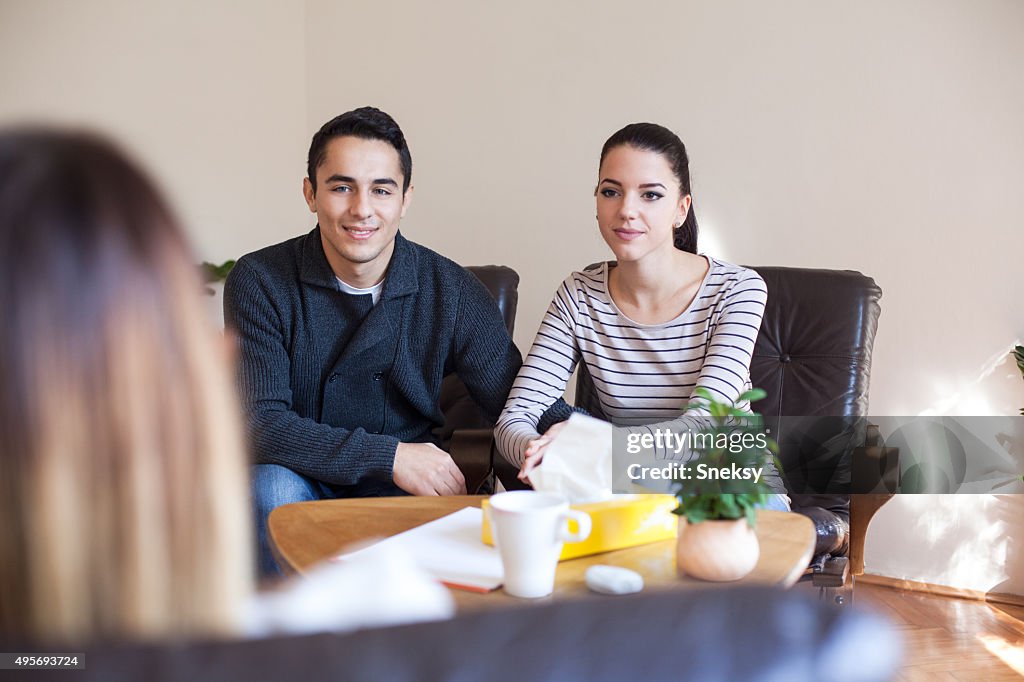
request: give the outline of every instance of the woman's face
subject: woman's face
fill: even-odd
[[[673,249],[673,227],[685,219],[691,200],[689,195],[680,196],[680,185],[665,157],[657,152],[640,150],[627,145],[614,148],[607,153],[599,171],[599,181],[596,191],[597,217],[601,234],[619,262],[638,261],[653,252],[663,249]]]

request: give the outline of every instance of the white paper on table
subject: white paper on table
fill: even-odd
[[[279,634],[305,634],[317,632],[344,632],[367,627],[377,627],[450,618],[455,614],[456,608],[451,592],[418,566],[410,556],[396,547],[386,547],[373,554],[347,561],[327,561],[319,564],[301,576],[284,582],[274,589],[253,594],[246,602],[240,614],[239,627],[250,637],[264,637]]]
[[[389,547],[397,546],[414,558],[419,567],[449,587],[479,592],[488,592],[500,586],[503,581],[503,570],[498,550],[484,544],[481,538],[482,509],[473,507],[468,507],[451,514],[382,540],[368,547],[343,554],[332,560],[339,561],[358,556],[365,556]]]
[[[568,499],[570,503],[596,502],[612,499],[612,427],[609,423],[575,412],[546,449],[541,464],[530,473],[530,480],[535,490],[558,494]]]

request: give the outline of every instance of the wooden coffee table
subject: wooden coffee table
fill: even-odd
[[[479,507],[485,496],[451,496],[447,497],[395,497],[328,500],[290,504],[274,509],[269,518],[270,540],[280,564],[287,570],[303,573],[319,562],[337,555],[349,544],[391,536],[469,506]],[[593,596],[584,584],[584,573],[590,565],[606,564],[630,568],[644,576],[645,590],[703,588],[732,584],[711,583],[677,575],[675,563],[675,539],[559,562],[554,595],[540,600],[524,600],[510,597],[500,590],[485,594],[451,590],[460,611],[476,610],[516,604],[528,604],[553,599]],[[756,530],[761,549],[760,559],[752,573],[739,582],[791,586],[804,572],[812,556],[815,538],[812,521],[800,514],[760,510]]]

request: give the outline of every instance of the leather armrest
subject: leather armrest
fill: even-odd
[[[847,554],[849,547],[849,524],[848,520],[828,509],[818,506],[802,506],[794,505],[793,511],[804,515],[810,518],[814,524],[816,540],[814,553],[816,557],[826,553],[835,556]]]
[[[504,488],[509,491],[516,490],[528,490],[532,488],[517,478],[519,471],[520,470],[498,453],[494,453],[493,464],[495,476],[501,483]]]
[[[449,454],[462,473],[466,481],[467,491],[470,495],[482,492],[481,488],[488,478],[492,469],[493,429],[458,429],[453,432],[449,446]]]
[[[527,490],[532,488],[517,478],[519,470],[496,451],[494,442],[492,429],[458,429],[453,432],[449,445],[449,453],[453,460],[465,477],[469,494],[483,494],[489,492],[481,486],[486,483],[492,472],[506,490]]]

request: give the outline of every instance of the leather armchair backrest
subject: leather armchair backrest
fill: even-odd
[[[765,280],[769,296],[751,364],[751,385],[767,390],[768,396],[751,407],[764,416],[780,446],[779,457],[795,508],[820,505],[845,517],[848,497],[852,448],[864,444],[872,352],[880,310],[881,291],[872,278],[853,271],[752,266]]]
[[[445,424],[439,429],[435,430],[435,434],[445,445],[450,441],[452,432],[458,429],[490,428],[494,425],[492,421],[487,419],[471,398],[463,383],[454,375],[449,375],[442,383],[440,402],[441,409],[445,417]],[[517,308],[519,275],[509,267],[497,265],[469,266],[465,268],[477,277],[485,286],[494,298],[502,315],[510,335],[513,333]]]
[[[506,266],[496,265],[488,265],[484,266],[469,266],[465,268],[482,282],[495,300],[502,315],[510,335],[513,334],[518,301],[518,286],[520,278],[516,271]]]
[[[768,300],[751,365],[752,384],[767,391],[768,397],[754,405],[755,410],[767,416],[866,416],[872,351],[880,309],[881,290],[871,278],[853,271],[751,266],[767,283]]]

